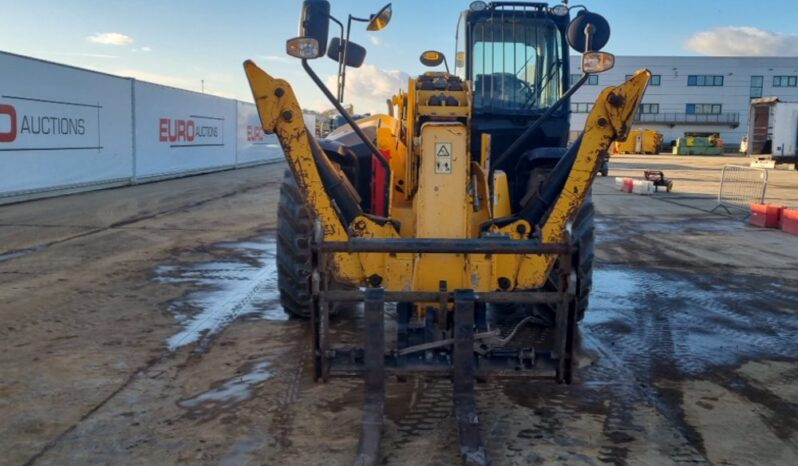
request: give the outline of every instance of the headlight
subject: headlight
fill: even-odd
[[[565,5],[561,4],[553,6],[549,10],[550,14],[551,14],[555,16],[564,16],[568,15],[569,11],[568,7]]]
[[[605,52],[585,52],[582,57],[582,71],[585,73],[600,73],[608,70],[614,67],[615,58],[612,54]]]
[[[487,9],[488,5],[483,1],[473,1],[469,6],[469,10],[472,11],[482,11],[486,9]]]
[[[286,42],[286,50],[289,56],[305,59],[317,58],[319,55],[319,44],[316,38],[297,37],[296,38],[290,39]]]

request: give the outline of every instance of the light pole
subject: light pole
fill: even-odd
[[[344,100],[344,93],[346,70],[347,51],[349,42],[352,21],[363,22],[368,23],[367,27],[367,31],[378,31],[382,29],[387,25],[391,18],[392,12],[391,4],[389,3],[368,18],[360,18],[348,15],[347,25],[345,31],[345,38],[343,24],[339,21],[330,15],[330,19],[337,23],[341,29],[342,49],[338,51],[338,65],[339,63],[337,86],[337,98],[342,104]]]

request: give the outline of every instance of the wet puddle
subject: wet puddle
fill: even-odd
[[[287,320],[288,316],[280,307],[275,258],[276,248],[273,236],[268,235],[240,242],[218,243],[214,248],[221,260],[160,265],[155,272],[155,278],[159,283],[189,285],[192,289],[168,307],[183,328],[167,340],[166,345],[170,351],[195,343],[202,348],[218,333],[235,320],[244,317],[271,320]]]
[[[209,409],[214,410],[223,409],[242,402],[251,397],[253,388],[271,378],[272,374],[267,361],[260,361],[250,366],[246,373],[235,376],[220,383],[214,388],[178,402],[179,406],[192,410],[202,409],[204,411]]]
[[[0,262],[8,261],[9,260],[46,249],[46,246],[40,246],[32,247],[30,248],[20,249],[8,251],[4,253],[0,253]]]
[[[634,228],[630,228],[625,222],[619,222],[619,218],[607,217],[602,216],[595,219],[596,231],[596,243],[601,244],[626,240],[630,237],[649,234],[704,235],[732,235],[749,228],[745,223],[738,220],[724,217],[703,220],[675,218],[668,222],[662,221],[662,219],[647,221],[643,217],[633,220]]]
[[[582,332],[593,336],[602,344],[607,343],[620,359],[648,360],[647,365],[670,365],[684,374],[697,374],[713,366],[738,363],[742,359],[757,357],[798,357],[798,349],[794,344],[794,336],[798,330],[798,320],[790,308],[790,303],[798,302],[798,290],[788,290],[783,283],[759,277],[726,275],[722,277],[699,274],[689,275],[657,271],[617,269],[595,269],[589,308],[582,326]]]

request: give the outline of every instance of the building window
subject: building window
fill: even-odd
[[[598,85],[598,83],[599,79],[597,74],[591,74],[588,78],[588,79],[586,83],[588,85]],[[571,74],[570,77],[570,85],[574,85],[575,84],[581,79],[582,75],[578,74]]]
[[[698,104],[686,104],[686,114],[721,114],[722,108],[722,104],[715,104],[702,103]]]
[[[589,113],[592,109],[594,105],[593,103],[570,103],[571,112],[576,113]]]
[[[655,114],[659,113],[659,103],[644,103],[639,105],[638,109],[638,113],[643,114]]]
[[[649,82],[649,86],[660,86],[661,84],[661,75],[652,75]],[[625,81],[627,81],[634,75],[625,75]]]
[[[750,87],[750,98],[757,98],[762,97],[763,91],[763,76],[751,76]]]
[[[773,76],[773,87],[796,87],[798,84],[798,76]]]
[[[688,75],[687,86],[723,86],[724,77],[721,75]]]

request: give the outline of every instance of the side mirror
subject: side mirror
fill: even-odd
[[[367,31],[378,31],[382,29],[387,26],[390,21],[392,14],[392,7],[390,3],[379,10],[377,14],[372,15],[367,25]]]
[[[343,41],[343,45],[340,38],[335,37],[331,40],[327,50],[327,56],[334,61],[338,62],[345,46],[347,50],[346,53],[346,61],[345,66],[357,68],[363,64],[366,56],[366,49],[358,44],[350,41]]]
[[[299,38],[315,39],[318,44],[318,54],[315,56],[305,56],[302,58],[317,58],[325,54],[328,39],[329,29],[329,25],[330,3],[326,0],[304,0],[302,6],[299,28]]]
[[[569,23],[566,34],[569,45],[578,52],[583,53],[591,51],[599,51],[606,45],[610,37],[610,26],[606,19],[600,15],[589,11],[584,10],[579,12],[575,18]],[[589,35],[589,44],[588,41],[588,33]]]
[[[420,57],[420,62],[425,66],[430,67],[434,67],[438,66],[443,63],[445,59],[444,55],[440,52],[432,50],[429,50],[422,53]]]

